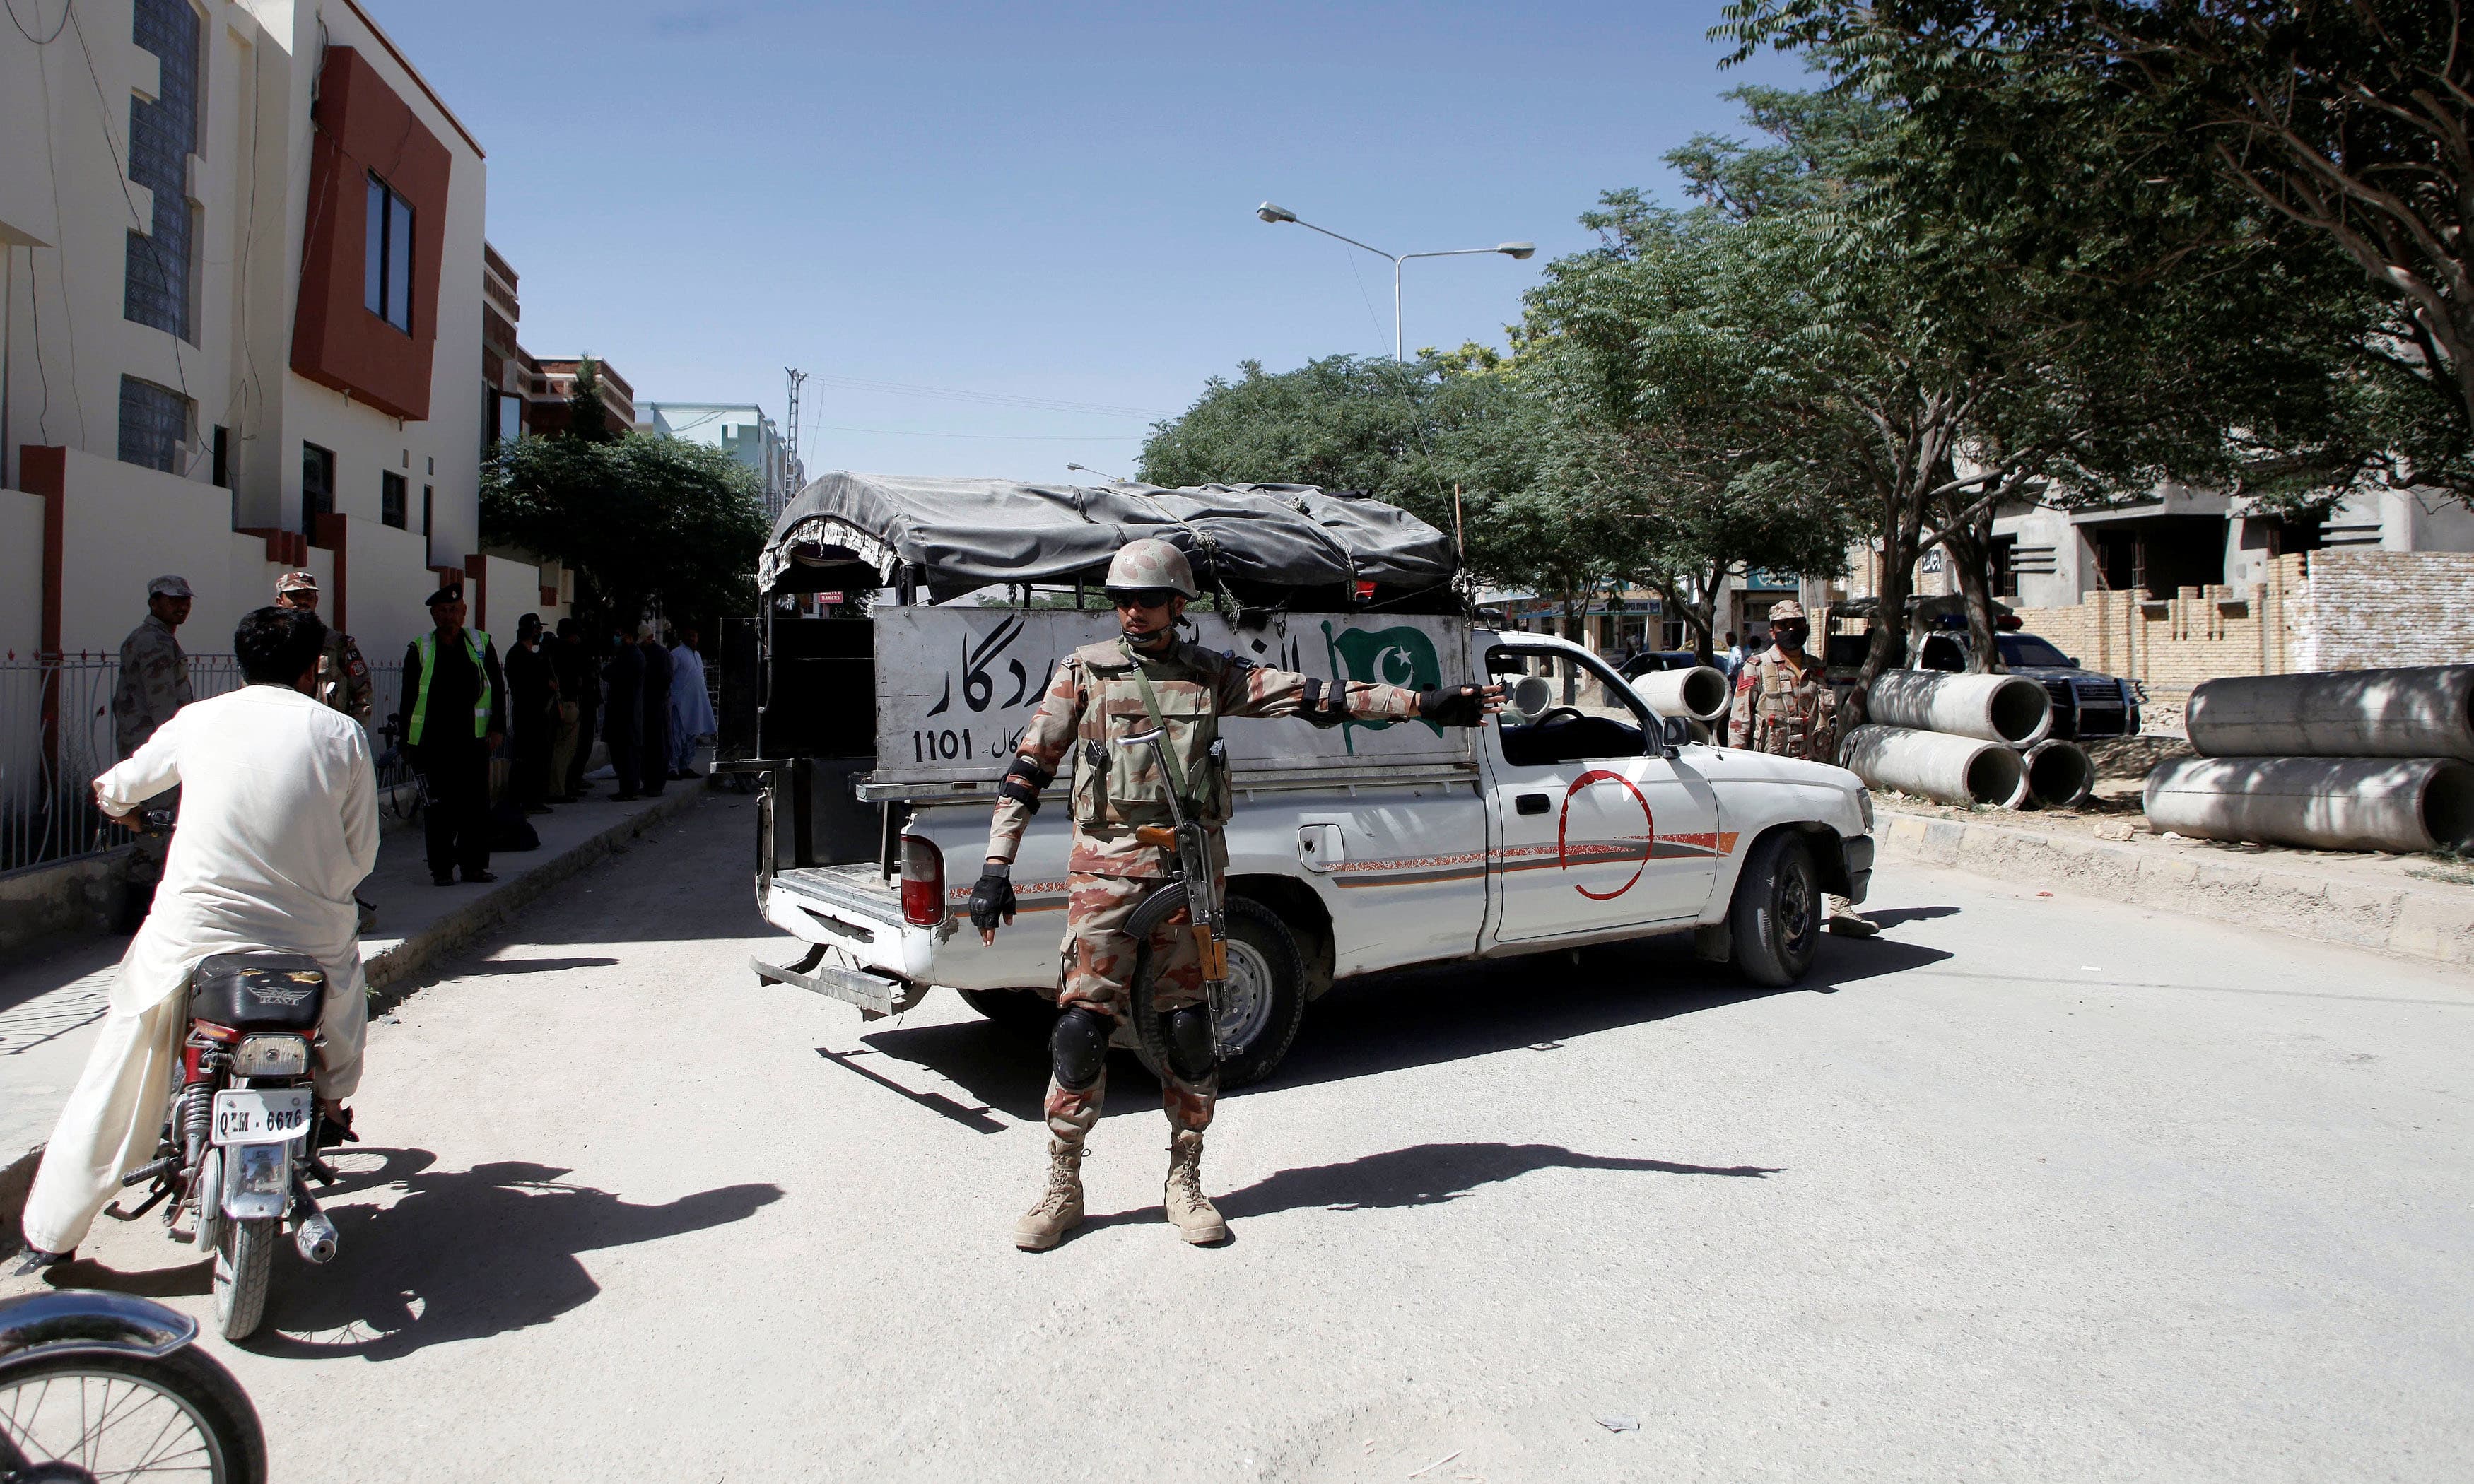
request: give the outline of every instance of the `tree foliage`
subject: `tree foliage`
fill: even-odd
[[[717,617],[755,611],[753,571],[767,534],[760,487],[752,471],[727,454],[700,443],[631,431],[604,442],[576,437],[531,438],[501,443],[483,467],[481,508],[484,538],[564,562],[577,571],[575,610],[589,622],[630,625],[656,610],[674,621],[698,623],[710,634]]]

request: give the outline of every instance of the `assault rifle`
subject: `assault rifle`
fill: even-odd
[[[1210,1014],[1215,1063],[1222,1057],[1221,1027],[1226,989],[1226,929],[1225,884],[1203,825],[1173,787],[1167,789],[1172,826],[1138,826],[1134,832],[1138,842],[1171,851],[1172,883],[1142,902],[1125,929],[1137,945],[1138,965],[1128,1005],[1137,1034],[1166,1076],[1169,1063],[1149,991],[1148,944],[1158,924],[1181,906],[1187,910],[1201,962],[1206,1004]],[[1119,748],[1150,747],[1160,778],[1176,778],[1166,752],[1167,729],[1155,728],[1151,731],[1116,739]],[[1214,741],[1209,767],[1226,768],[1225,743]]]

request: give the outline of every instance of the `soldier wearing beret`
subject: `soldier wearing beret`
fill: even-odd
[[[427,860],[435,884],[451,885],[460,867],[465,882],[490,882],[489,761],[506,732],[509,697],[498,656],[488,633],[466,628],[467,606],[459,584],[448,584],[427,599],[434,632],[417,637],[406,649],[402,686],[402,712],[398,719],[407,756],[424,777],[429,795],[424,824]]]
[[[369,668],[352,636],[328,626],[316,675],[315,699],[367,726],[371,718],[374,699]],[[278,581],[275,606],[317,612],[322,595],[315,575],[305,570],[288,572]]]

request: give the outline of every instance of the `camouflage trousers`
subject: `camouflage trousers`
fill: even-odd
[[[1085,1005],[1122,1022],[1128,1018],[1138,944],[1125,929],[1135,909],[1165,880],[1076,874],[1069,875],[1066,935],[1061,945],[1062,979],[1059,1007]],[[1152,1005],[1161,1011],[1201,1003],[1203,998],[1200,958],[1186,913],[1180,909],[1154,930],[1150,945]],[[1091,1088],[1071,1090],[1051,1080],[1045,1109],[1051,1129],[1061,1137],[1079,1138],[1096,1118],[1104,1090],[1104,1074]],[[1182,1086],[1163,1070],[1163,1108],[1174,1127],[1201,1131],[1210,1123],[1216,1100],[1217,1077],[1199,1087]]]

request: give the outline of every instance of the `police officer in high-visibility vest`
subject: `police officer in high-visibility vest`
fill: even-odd
[[[424,824],[427,863],[437,885],[452,885],[459,868],[466,883],[495,880],[490,869],[489,763],[506,730],[507,695],[499,658],[488,634],[465,627],[467,610],[460,585],[449,584],[426,600],[435,630],[415,639],[406,649],[399,723],[408,759],[426,780],[428,796]]]

